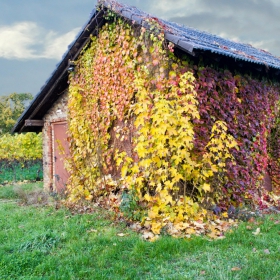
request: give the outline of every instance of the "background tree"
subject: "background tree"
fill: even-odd
[[[10,95],[6,96],[0,96],[0,135],[2,135],[6,133],[10,133],[14,125],[29,103],[33,98],[32,94],[28,93],[11,93]]]

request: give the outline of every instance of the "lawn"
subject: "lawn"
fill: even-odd
[[[42,183],[15,186],[5,186],[0,188],[0,279],[68,279],[177,279],[280,279],[280,215],[271,215],[253,222],[242,222],[238,228],[227,234],[225,239],[212,241],[197,236],[191,239],[177,239],[165,236],[154,242],[143,241],[140,236],[122,224],[114,222],[110,213],[96,209],[94,212],[86,214],[74,214],[69,210],[58,206],[56,200],[46,205],[46,197],[42,193]]]

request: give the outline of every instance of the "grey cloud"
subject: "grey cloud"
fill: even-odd
[[[67,47],[72,41],[74,39],[80,28],[73,29],[65,34],[60,35],[53,31],[46,30],[37,25],[35,22],[19,22],[9,26],[0,26],[0,57],[11,59],[36,59],[40,58],[53,59],[60,59],[63,53],[66,51]]]

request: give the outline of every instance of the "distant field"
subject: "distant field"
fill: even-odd
[[[31,181],[37,181],[42,180],[43,176],[42,167],[42,161],[40,160],[36,160],[34,161],[27,161],[24,163],[22,163],[14,161],[15,162],[0,161],[0,184],[5,184],[18,181],[22,181],[26,180]]]

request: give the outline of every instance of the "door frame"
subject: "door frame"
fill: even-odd
[[[51,171],[51,176],[53,183],[53,191],[61,193],[61,192],[65,191],[65,187],[64,189],[59,189],[56,184],[56,174],[55,155],[55,140],[56,142],[55,135],[55,131],[54,129],[55,125],[61,125],[65,124],[66,126],[66,132],[67,130],[68,124],[65,118],[64,120],[60,120],[51,122],[51,157],[52,167],[50,171]],[[66,170],[65,171],[68,173]]]

